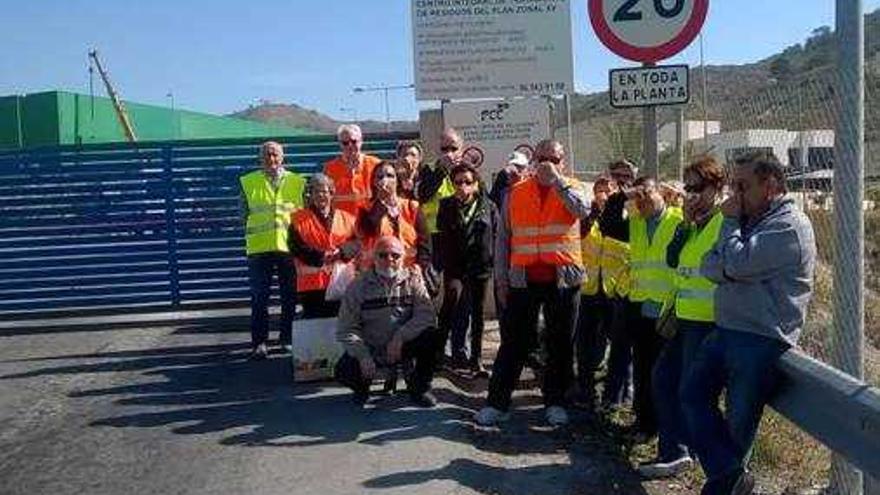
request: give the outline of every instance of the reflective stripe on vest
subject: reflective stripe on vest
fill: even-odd
[[[240,176],[240,183],[247,202],[248,214],[245,227],[246,251],[248,255],[269,252],[288,252],[288,228],[290,224],[290,214],[302,206],[302,193],[305,185],[302,176],[285,170],[276,189],[261,169]]]
[[[594,223],[588,235],[583,239],[582,246],[585,270],[585,281],[581,288],[582,295],[594,295],[598,293],[600,284],[604,294],[610,297],[625,296],[629,289],[626,274],[629,268],[629,245],[624,242],[602,235],[598,223]]]
[[[335,192],[333,200],[335,208],[356,215],[359,209],[368,203],[371,189],[370,184],[373,169],[381,160],[375,156],[363,154],[358,168],[351,170],[341,157],[334,158],[325,164],[323,172],[334,181]]]
[[[678,289],[675,304],[676,316],[680,319],[703,322],[715,322],[714,307],[714,295],[716,285],[705,277],[701,276],[699,270],[704,257],[712,248],[718,239],[723,221],[723,215],[718,211],[701,230],[692,233],[681,251],[676,281]]]
[[[299,235],[300,239],[309,247],[323,252],[335,250],[348,241],[355,238],[355,217],[347,212],[335,209],[329,232],[312,209],[303,209],[296,212],[293,216],[294,227]],[[328,265],[317,267],[305,264],[299,258],[295,258],[297,291],[302,292],[324,290],[328,287],[332,267]]]
[[[373,267],[373,253],[375,245],[380,237],[389,236],[399,237],[405,247],[404,260],[405,266],[413,266],[416,262],[418,238],[416,228],[416,224],[419,208],[418,202],[410,200],[401,200],[398,225],[399,231],[395,232],[393,224],[387,216],[382,219],[375,235],[368,236],[361,232],[362,249],[360,254],[358,265],[362,271]]]
[[[661,304],[670,299],[675,286],[675,271],[666,264],[667,248],[674,236],[678,224],[683,220],[679,209],[671,208],[666,208],[662,214],[657,227],[652,238],[648,240],[647,221],[639,215],[631,216],[629,222],[629,232],[631,255],[630,268],[632,280],[632,285],[629,295],[630,301],[641,302],[648,300]]]
[[[546,199],[541,203],[542,194],[535,178],[529,178],[512,187],[508,203],[511,230],[510,247],[510,262],[512,266],[527,266],[539,263],[554,265],[572,265],[583,266],[580,239],[580,220],[569,212],[555,190],[546,191]],[[569,180],[568,184],[577,185],[577,181]]]

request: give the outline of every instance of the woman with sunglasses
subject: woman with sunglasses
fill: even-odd
[[[675,298],[667,304],[667,310],[672,311],[677,319],[677,331],[664,347],[654,366],[651,380],[659,439],[657,459],[639,466],[638,470],[645,478],[663,478],[673,476],[691,467],[693,463],[688,447],[689,443],[680,393],[683,378],[702,342],[715,326],[714,301],[715,284],[699,274],[703,259],[718,239],[723,219],[719,206],[725,179],[723,168],[711,157],[702,157],[684,170],[684,220],[678,227],[674,237],[667,249],[667,264],[677,270]]]
[[[361,269],[371,268],[374,247],[378,239],[385,236],[392,236],[401,240],[405,249],[404,265],[409,266],[418,265],[425,273],[430,265],[431,257],[427,231],[424,218],[419,210],[419,204],[415,201],[404,199],[398,195],[397,174],[394,161],[382,161],[373,170],[371,181],[372,197],[368,206],[360,210],[357,219],[357,231],[362,244],[361,260],[359,264]]]
[[[443,303],[440,313],[440,328],[443,335],[443,344],[451,333],[452,363],[457,368],[469,368],[476,377],[488,377],[481,363],[482,338],[484,326],[483,313],[485,296],[492,268],[494,204],[486,197],[479,173],[470,164],[460,164],[453,169],[450,175],[455,191],[454,196],[441,200],[437,217],[438,235],[437,248],[444,279],[444,292]],[[465,338],[468,326],[468,315],[470,320],[471,339],[469,358],[465,343]]]

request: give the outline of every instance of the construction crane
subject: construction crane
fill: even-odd
[[[99,60],[97,50],[93,50],[89,52],[89,57],[94,63],[104,83],[107,92],[112,102],[119,121],[122,127],[128,141],[134,143],[137,141],[132,124],[123,104],[113,86],[106,71]]]

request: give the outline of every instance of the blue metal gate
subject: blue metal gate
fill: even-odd
[[[246,302],[248,295],[242,224],[239,208],[238,175],[256,167],[260,141],[252,139],[158,143],[100,145],[0,152],[0,315],[10,316],[61,311],[175,308]],[[278,140],[285,146],[287,163],[296,171],[308,175],[339,152],[333,136],[310,136]],[[366,137],[365,151],[384,157],[392,155],[396,140],[418,136],[395,134]]]

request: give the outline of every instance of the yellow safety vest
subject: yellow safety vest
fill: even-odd
[[[621,284],[628,279],[629,255],[629,244],[610,237],[603,236],[599,227],[598,222],[594,222],[587,236],[582,239],[582,250],[585,267],[585,280],[581,287],[582,294],[589,295],[594,295],[598,293],[600,281],[604,294],[609,297],[626,295],[629,288],[627,284]]]
[[[437,217],[440,201],[445,198],[452,196],[455,190],[451,180],[447,175],[443,180],[440,186],[433,196],[427,202],[421,203],[421,210],[426,223],[427,229],[429,234],[435,234],[439,231],[437,227]]]
[[[714,295],[716,284],[701,276],[699,271],[704,257],[718,240],[723,220],[722,212],[717,212],[701,230],[692,232],[681,252],[680,256],[676,282],[677,290],[675,305],[676,316],[680,319],[703,322],[715,322],[714,307]]]
[[[646,220],[639,215],[630,216],[629,225],[630,250],[631,259],[630,266],[632,281],[632,286],[629,295],[630,301],[641,302],[648,300],[661,304],[670,299],[675,287],[676,272],[668,266],[666,259],[668,246],[673,239],[677,226],[682,220],[681,210],[676,208],[666,208],[662,214],[659,224],[651,240],[648,240]]]
[[[302,207],[305,181],[301,176],[293,172],[285,171],[281,177],[277,189],[273,186],[263,170],[257,170],[240,176],[240,182],[247,202],[248,214],[246,225],[246,251],[247,255],[269,252],[289,252],[288,241],[288,230],[292,213]]]

